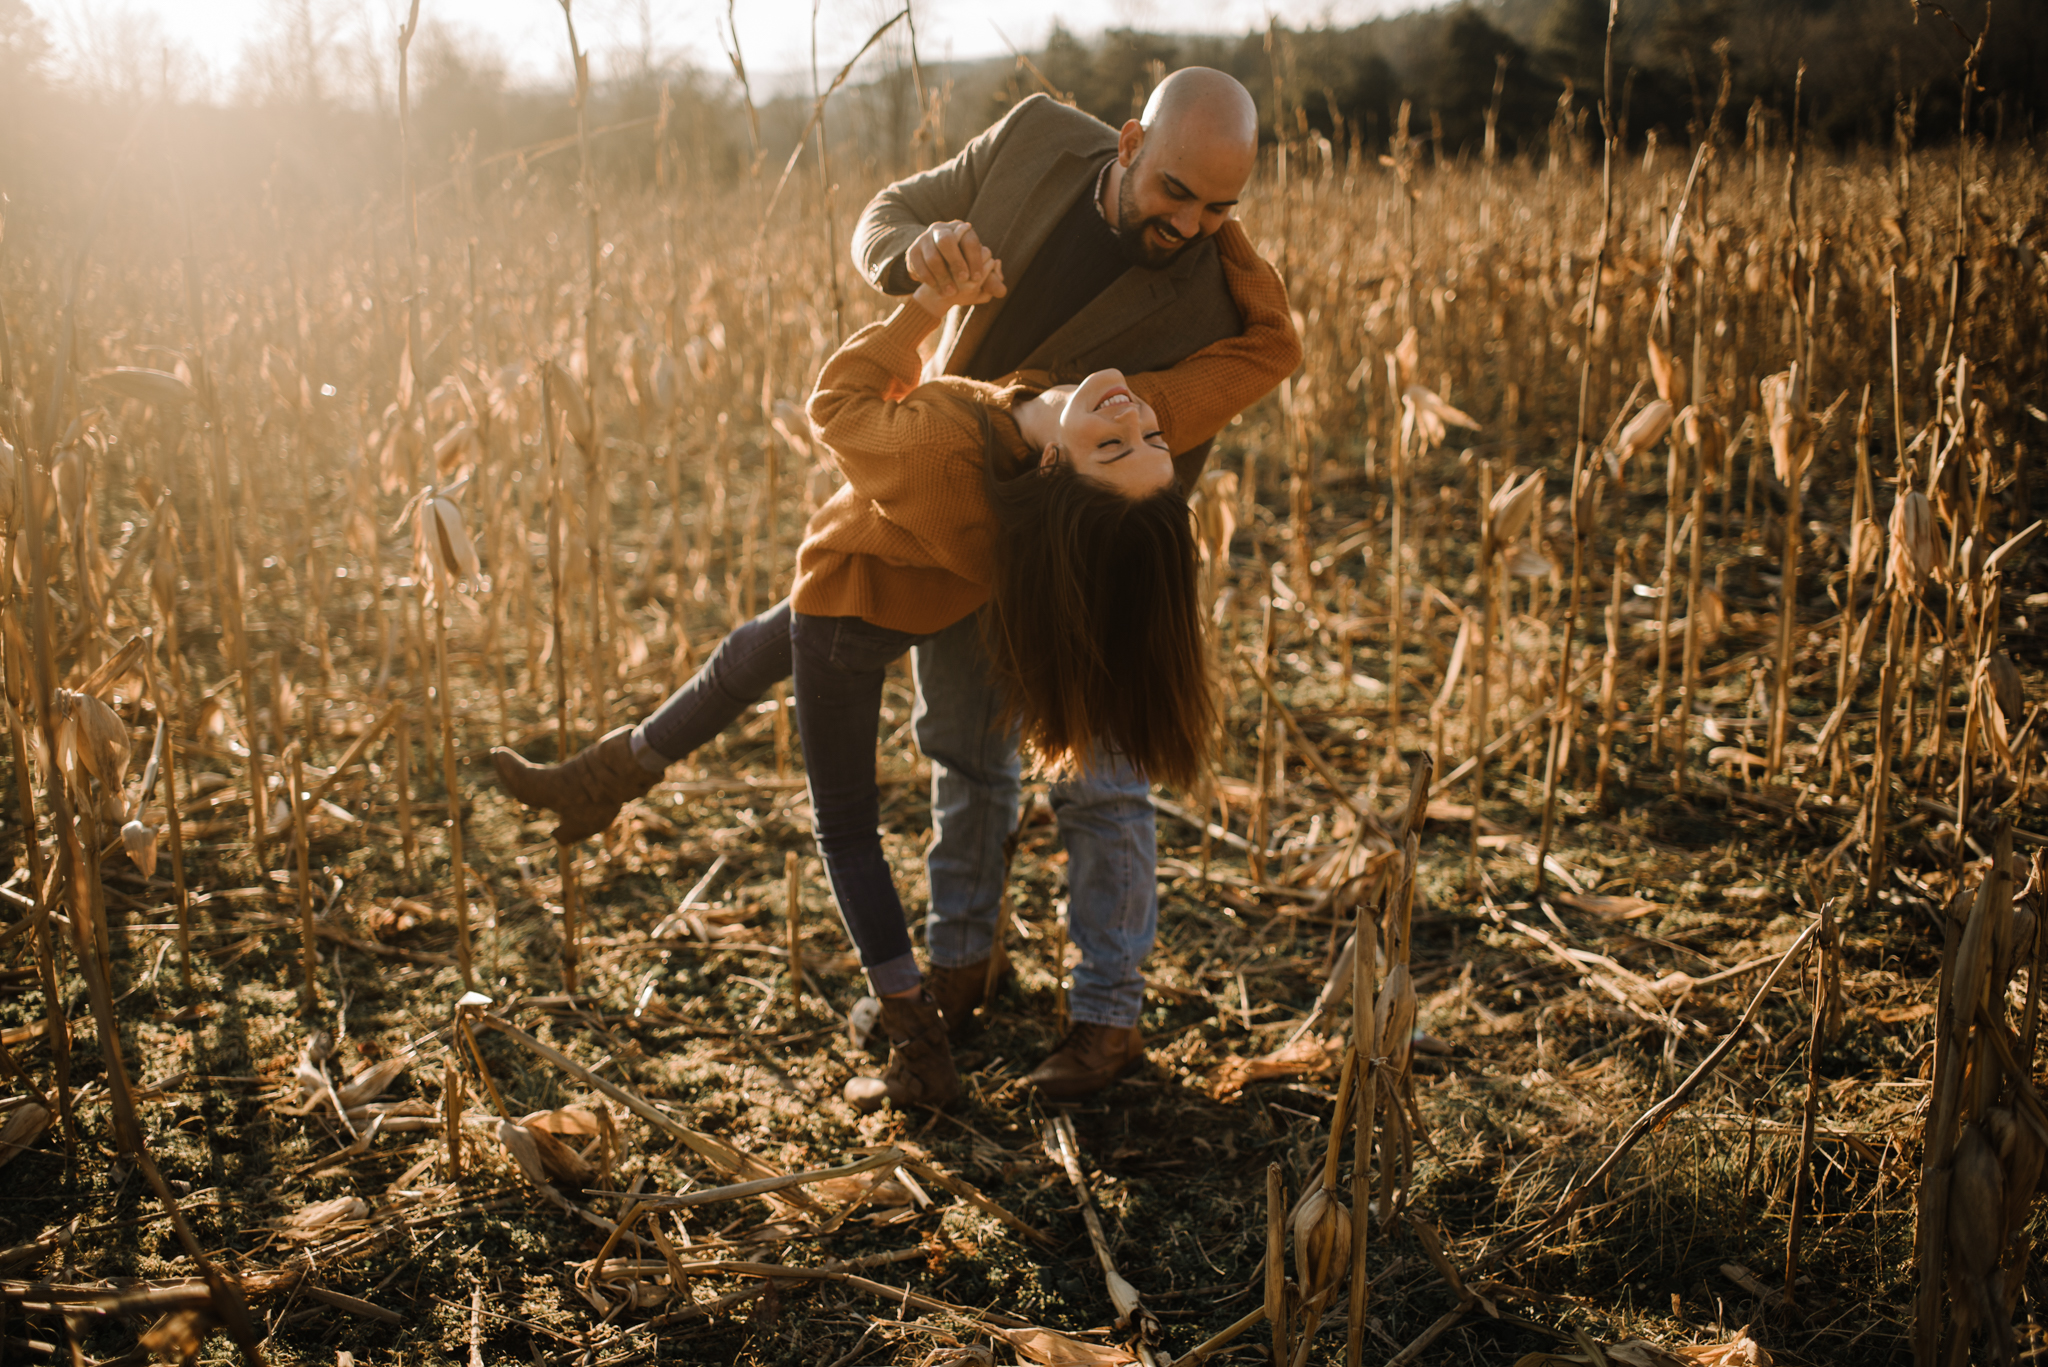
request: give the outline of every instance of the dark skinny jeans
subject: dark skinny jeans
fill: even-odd
[[[814,831],[839,911],[875,992],[883,994],[914,989],[921,981],[910,941],[905,913],[882,849],[879,828],[879,790],[875,774],[881,701],[887,666],[926,637],[875,626],[854,617],[819,617],[795,613],[787,599],[729,633],[702,667],[638,727],[650,750],[675,763],[722,731],[775,684],[794,675],[796,718],[804,755]]]

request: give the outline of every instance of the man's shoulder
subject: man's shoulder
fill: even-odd
[[[1055,154],[1070,151],[1088,152],[1112,149],[1116,145],[1117,131],[1085,111],[1060,102],[1041,92],[1026,96],[998,122],[1009,133],[1023,132],[1034,150]]]

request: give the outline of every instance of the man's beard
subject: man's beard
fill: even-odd
[[[1162,217],[1137,220],[1134,188],[1142,158],[1142,152],[1122,176],[1118,194],[1118,226],[1115,233],[1121,252],[1132,265],[1149,269],[1158,269],[1169,265],[1195,239],[1180,239],[1169,219]],[[1147,240],[1146,229],[1155,226],[1165,235],[1178,241],[1179,245],[1163,251]]]

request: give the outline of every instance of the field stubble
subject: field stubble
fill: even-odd
[[[98,932],[142,1137],[208,1257],[243,1280],[271,1361],[905,1361],[1112,1361],[1149,1314],[1155,1358],[1180,1354],[1264,1304],[1270,1170],[1289,1203],[1322,1180],[1332,1117],[1372,1090],[1343,1074],[1353,927],[1413,984],[1414,1037],[1380,1038],[1370,1238],[1366,1357],[1477,1363],[1635,1338],[1674,1349],[1754,1335],[1779,1362],[1904,1362],[1911,1356],[1915,1200],[1942,1022],[1935,981],[2000,853],[2037,820],[2038,555],[1987,556],[2035,517],[2025,450],[2044,436],[2040,161],[2022,147],[1917,159],[1909,209],[1899,166],[1872,155],[1806,165],[1794,219],[1773,161],[1725,151],[1695,179],[1674,155],[1621,166],[1596,306],[1597,167],[1563,146],[1555,167],[1302,162],[1255,185],[1243,217],[1288,278],[1307,346],[1303,372],[1224,433],[1199,492],[1227,714],[1215,792],[1166,795],[1145,1071],[1071,1115],[1082,1196],[1021,1076],[1058,1037],[1065,861],[1038,784],[1011,873],[1013,984],[961,1057],[971,1095],[957,1114],[859,1117],[840,1102],[859,977],[812,852],[792,732],[777,696],[570,859],[488,780],[489,743],[544,754],[644,712],[730,625],[780,594],[803,521],[833,487],[799,407],[831,346],[883,305],[837,283],[824,207],[801,184],[765,225],[761,185],[702,195],[607,186],[586,260],[587,197],[525,169],[471,200],[425,195],[414,287],[397,215],[201,217],[186,248],[166,182],[115,174],[95,242],[15,227],[0,266],[11,366],[7,686],[16,743],[0,778],[38,803],[39,894],[15,806],[0,1017],[20,1069],[8,1116],[69,1100],[3,1162],[7,1337],[118,1355],[148,1323],[167,1352],[213,1324],[195,1269],[119,1137],[118,1079],[85,1013],[79,954]],[[105,699],[136,762],[70,764],[103,896],[55,892],[61,843],[20,759],[39,744],[33,672],[46,641],[53,683]],[[923,902],[924,784],[905,673],[884,699],[886,844],[913,909]],[[1342,1356],[1349,1299],[1290,1257],[1285,1319],[1218,1350],[1247,1361],[1293,1346],[1321,1314],[1309,1361]],[[1587,1191],[1576,1186],[1728,1032],[1825,903],[1833,910],[1696,1093]],[[635,1212],[633,1199],[830,1166],[892,1145],[886,1167],[775,1195]],[[1929,516],[1931,574],[1893,576],[1882,549],[1902,440]],[[1406,883],[1399,836],[1412,767],[1428,757],[1437,780]],[[1145,1303],[1133,1322],[1107,1291],[1077,1200],[1101,1211],[1104,1248]],[[2030,940],[2007,932],[2001,962],[2031,1049]],[[1880,748],[1892,826],[1873,861],[1861,801]],[[469,898],[461,935],[444,772],[455,775]],[[1586,350],[1589,472],[1574,519],[1570,471]],[[1576,519],[1587,577],[1560,689]],[[175,742],[152,795],[135,782],[162,722]],[[31,610],[28,540],[40,539],[48,620]],[[130,1278],[183,1284],[185,1301],[141,1304]],[[47,982],[74,1023],[60,1067]],[[50,1282],[101,1313],[52,1316]],[[328,1090],[389,1062],[357,1101]],[[950,1173],[1016,1223],[938,1184]],[[590,1070],[569,1072],[500,1021]],[[1787,1305],[1787,1235],[1803,1229]],[[1557,823],[1543,835],[1553,747]]]

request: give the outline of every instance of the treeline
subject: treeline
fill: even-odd
[[[1114,123],[1133,115],[1164,71],[1198,62],[1232,71],[1259,97],[1269,131],[1324,135],[1338,156],[1384,152],[1403,108],[1426,157],[1480,156],[1491,128],[1498,156],[1537,155],[1596,142],[1608,0],[1469,0],[1344,28],[1273,29],[1233,38],[1113,29],[1087,42],[1057,27],[1042,47],[1013,59],[920,64],[897,25],[833,98],[824,131],[835,180],[862,185],[939,161],[1028,92],[1047,89]],[[1725,145],[1780,141],[1793,119],[1815,144],[1927,145],[1957,136],[1969,43],[1991,26],[1975,62],[1968,123],[1973,137],[2031,138],[2048,116],[2048,4],[1882,0],[1625,0],[1612,51],[1617,126],[1630,145],[1692,143],[1712,128]],[[198,200],[259,186],[268,204],[391,201],[397,192],[395,70],[370,47],[317,42],[318,0],[277,0],[288,18],[273,51],[256,52],[230,100],[201,99],[155,80],[168,63],[112,60],[106,78],[55,77],[47,35],[22,0],[0,0],[0,186],[24,213],[68,199],[76,212],[80,167],[102,165],[142,109],[153,133],[172,140]],[[688,191],[778,176],[809,116],[809,99],[742,89],[728,70],[704,71],[645,52],[614,62],[592,93],[597,155],[608,183],[662,183]],[[488,36],[426,25],[413,46],[411,78],[415,159],[422,181],[457,197],[487,196],[515,179],[565,184],[574,175],[574,117],[566,91],[515,83]]]
[[[1618,130],[1636,147],[1653,133],[1665,144],[1697,141],[1712,126],[1737,142],[1779,135],[1797,112],[1803,134],[1834,146],[1946,142],[1960,132],[1965,61],[1990,16],[1971,91],[1970,131],[1986,137],[2026,136],[2048,124],[2048,4],[1918,3],[1913,0],[1624,0],[1613,43],[1612,74]],[[1279,122],[1383,148],[1404,101],[1411,106],[1411,132],[1446,157],[1482,151],[1491,113],[1501,156],[1544,150],[1564,117],[1576,128],[1598,107],[1607,43],[1607,0],[1471,0],[1343,28],[1273,30],[1233,39],[1116,29],[1089,43],[1059,28],[1026,71],[1002,86],[997,107],[1034,88],[1057,90],[1114,123],[1137,111],[1156,71],[1192,64],[1216,65],[1243,80]]]

